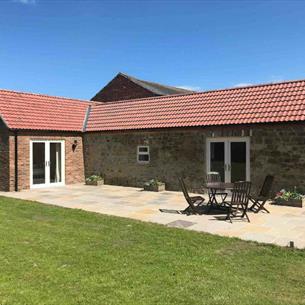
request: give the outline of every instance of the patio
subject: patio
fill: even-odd
[[[135,219],[143,221],[152,222],[168,226],[181,228],[225,236],[236,237],[246,240],[250,240],[259,242],[276,244],[282,246],[287,246],[290,241],[294,241],[295,247],[300,248],[305,248],[305,209],[268,205],[271,214],[261,213],[257,214],[249,213],[251,223],[244,221],[236,220],[232,224],[226,221],[218,220],[213,214],[209,215],[193,215],[189,216],[177,214],[163,213],[159,212],[159,208],[181,210],[188,206],[181,192],[171,192],[167,191],[158,193],[150,192],[146,192],[141,189],[136,188],[106,185],[99,187],[89,186],[78,184],[46,189],[37,189],[24,191],[16,193],[0,192],[0,195],[27,200],[31,200],[63,207],[79,209],[99,213]]]

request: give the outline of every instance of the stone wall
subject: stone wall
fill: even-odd
[[[260,185],[261,176],[262,177],[267,174],[271,174],[275,176],[275,181],[273,189],[274,192],[278,191],[283,188],[288,189],[292,189],[296,186],[301,191],[305,192],[305,124],[278,124],[276,125],[262,125],[257,128],[253,128],[253,134],[251,138],[251,163],[251,180],[254,185]]]
[[[66,160],[65,158],[66,171],[65,175],[67,184],[84,182],[84,175],[99,174],[104,175],[106,183],[121,185],[142,187],[143,182],[153,178],[157,178],[166,182],[167,190],[179,190],[178,177],[182,176],[186,178],[187,185],[194,191],[200,190],[205,180],[206,170],[206,139],[210,137],[239,137],[246,136],[250,138],[250,169],[253,193],[261,187],[265,175],[270,174],[275,175],[274,192],[282,188],[291,189],[295,186],[305,192],[305,124],[265,124],[260,125],[204,128],[157,130],[149,131],[105,132],[79,134],[75,133],[45,132],[18,132],[18,190],[29,188],[30,178],[30,140],[65,140]],[[0,190],[15,190],[15,141],[14,134],[6,129],[5,125],[0,120]],[[137,159],[137,145],[149,145],[151,159],[149,164],[138,164]],[[74,152],[72,146],[76,139],[78,144]]]
[[[205,156],[202,149],[204,145],[204,134],[200,131],[180,131],[133,132],[123,133],[87,133],[84,137],[86,175],[97,174],[103,174],[105,178],[105,183],[129,186],[143,186],[143,182],[156,177],[161,180],[166,182],[167,188],[172,190],[179,189],[178,184],[178,177],[185,176],[194,188],[199,188],[204,178],[205,172],[204,168],[205,160]],[[151,160],[149,164],[139,164],[137,161],[137,146],[149,144]]]
[[[249,134],[249,130],[237,128],[218,128],[210,129],[206,128],[186,129],[173,129],[150,131],[137,131],[106,133],[88,133],[84,135],[85,157],[85,169],[86,175],[97,174],[102,173],[105,177],[106,183],[142,187],[144,182],[155,177],[165,182],[168,190],[179,190],[178,177],[185,177],[188,185],[192,190],[197,191],[201,190],[205,180],[206,172],[206,138],[211,137],[240,136]],[[137,145],[149,145],[151,160],[149,164],[139,164],[137,161]]]
[[[187,177],[187,184],[193,190],[198,191],[204,182],[206,173],[206,138],[211,137],[241,137],[246,136],[250,138],[250,170],[253,192],[257,192],[260,188],[264,178],[268,174],[275,175],[274,192],[282,188],[292,188],[296,186],[305,191],[305,124],[263,124],[261,125],[206,128],[180,129],[173,129],[149,131],[139,131],[86,133],[84,136],[85,170],[86,175],[97,174],[105,175],[105,183],[130,186],[142,186],[143,182],[155,177],[166,182],[167,190],[179,190],[177,178],[181,176]],[[150,149],[151,160],[149,164],[138,164],[137,159],[137,145],[149,145]]]

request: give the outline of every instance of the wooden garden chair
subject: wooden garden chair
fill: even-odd
[[[265,204],[269,198],[270,193],[274,179],[274,176],[268,175],[265,178],[265,179],[259,194],[258,196],[250,196],[250,200],[252,203],[250,210],[254,212],[254,213],[258,213],[260,211],[264,211],[268,213],[270,213],[265,206]]]
[[[205,199],[201,196],[190,196],[187,190],[184,180],[181,178],[179,178],[179,183],[182,190],[184,196],[189,206],[183,211],[183,213],[188,214],[201,214],[203,213],[202,208],[202,203],[203,203]]]
[[[247,214],[249,199],[251,187],[251,182],[241,181],[243,182],[235,182],[234,185],[232,192],[231,201],[227,202],[224,203],[227,209],[227,215],[226,219],[229,220],[232,224],[232,219],[237,217],[242,218],[246,217],[245,218],[250,222],[250,220]]]

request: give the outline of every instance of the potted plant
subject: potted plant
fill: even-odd
[[[147,182],[144,183],[144,190],[147,191],[152,191],[156,192],[165,191],[165,183],[159,181],[155,178],[156,179],[152,179]]]
[[[85,183],[86,181],[86,185],[92,185],[97,186],[102,185],[104,184],[104,180],[102,176],[98,175],[91,175],[90,177],[86,178]]]
[[[287,191],[284,189],[277,193],[274,200],[275,204],[287,206],[297,207],[301,207],[301,209],[303,205],[302,204],[304,195],[303,195],[296,190],[296,186],[293,191]]]

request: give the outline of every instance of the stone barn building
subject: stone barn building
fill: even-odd
[[[118,101],[86,101],[4,90],[0,90],[0,113],[1,117],[0,140],[1,159],[0,164],[1,190],[10,191],[84,182],[86,176],[97,174],[104,175],[105,183],[129,186],[142,186],[145,181],[156,177],[165,182],[168,190],[178,190],[178,177],[184,176],[189,187],[194,190],[201,190],[207,171],[218,171],[225,182],[248,180],[253,183],[253,190],[258,189],[267,173],[275,176],[274,191],[284,188],[297,187],[305,191],[305,80],[278,83],[192,93],[181,93],[174,95],[164,95]]]

